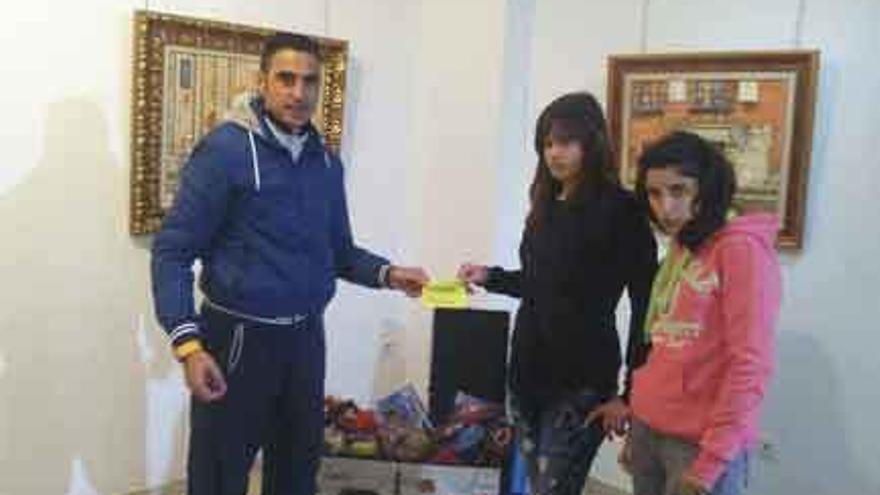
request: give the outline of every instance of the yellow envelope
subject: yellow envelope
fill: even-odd
[[[446,281],[434,282],[423,287],[421,299],[423,304],[427,307],[432,308],[464,308],[468,306],[468,295],[465,286],[461,281],[454,280],[452,281]]]

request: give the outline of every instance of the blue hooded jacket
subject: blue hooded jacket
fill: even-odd
[[[338,157],[329,151],[313,126],[307,126],[308,137],[297,161],[268,128],[261,97],[248,95],[238,99],[224,122],[200,139],[183,168],[179,190],[152,247],[152,286],[157,316],[174,343],[199,335],[198,320],[194,306],[192,265],[197,258],[202,262],[199,286],[209,301],[245,314],[263,318],[283,318],[298,314],[322,312],[333,296],[336,276],[364,286],[377,287],[388,261],[353,244],[345,195],[342,164]]]

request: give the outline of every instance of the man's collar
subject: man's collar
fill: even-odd
[[[274,120],[267,112],[265,120],[267,126],[279,141],[286,142],[297,140],[302,141],[307,137],[308,133],[306,126],[301,127],[300,132],[288,132]]]
[[[264,109],[264,113],[267,124],[270,126],[272,131],[276,133],[276,135],[280,135],[292,137],[301,137],[307,134],[309,130],[309,125],[308,123],[297,129],[291,131],[287,129],[287,127],[280,122],[270,113]]]
[[[311,121],[308,122],[300,128],[298,132],[291,133],[284,130],[284,126],[277,121],[268,111],[265,106],[265,100],[261,94],[257,93],[251,101],[251,106],[256,115],[264,122],[264,126],[271,124],[270,130],[274,133],[282,133],[285,135],[298,135],[309,134],[313,132],[317,132]]]

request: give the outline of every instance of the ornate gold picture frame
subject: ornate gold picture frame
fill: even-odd
[[[780,216],[779,247],[800,250],[802,244],[808,168],[810,161],[819,56],[818,51],[786,51],[609,56],[608,105],[609,124],[618,154],[621,182],[631,188],[635,184],[637,159],[646,146],[666,133],[676,130],[689,130],[719,145],[736,169],[738,189],[734,202],[739,209],[772,211]]]
[[[255,88],[258,80],[259,56],[264,42],[275,30],[146,11],[136,11],[134,21],[134,49],[133,64],[130,229],[132,235],[148,234],[158,230],[165,212],[173,201],[180,170],[190,151],[199,139],[215,125],[238,94]],[[322,91],[314,122],[322,132],[329,146],[338,150],[342,140],[348,46],[346,41],[315,37],[323,50]]]

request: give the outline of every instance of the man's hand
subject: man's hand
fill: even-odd
[[[425,270],[420,267],[406,267],[390,266],[388,273],[388,284],[392,289],[400,290],[410,297],[417,297],[421,295],[423,286],[427,284],[430,279]]]
[[[595,421],[601,419],[603,429],[609,436],[613,434],[620,436],[624,434],[626,431],[630,416],[630,409],[623,400],[618,397],[614,397],[593,409],[587,416],[585,420],[586,425]]]
[[[684,473],[679,481],[677,490],[674,494],[679,495],[707,495],[710,491],[704,487],[701,481],[692,476]]]
[[[221,370],[214,359],[208,352],[202,350],[193,353],[186,357],[184,364],[185,377],[188,388],[197,399],[204,402],[212,402],[218,400],[224,396],[227,390],[227,386]]]

